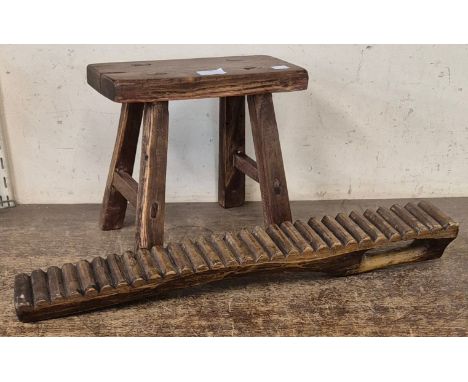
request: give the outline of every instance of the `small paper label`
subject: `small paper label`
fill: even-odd
[[[277,70],[281,70],[288,69],[289,67],[285,65],[276,65],[278,66],[273,66],[270,68]]]
[[[198,74],[202,76],[215,75],[219,74],[223,74],[227,73],[221,68],[217,68],[219,69],[207,70],[201,71],[197,71],[197,75]]]

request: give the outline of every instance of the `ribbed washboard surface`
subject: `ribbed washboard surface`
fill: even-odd
[[[97,257],[90,261],[82,260],[75,264],[67,263],[60,268],[56,266],[35,270],[30,274],[18,274],[15,279],[14,301],[17,314],[21,321],[34,321],[93,310],[149,296],[165,290],[209,282],[230,276],[263,270],[304,269],[319,271],[337,275],[355,274],[385,267],[391,265],[427,260],[441,256],[445,248],[458,234],[458,224],[432,204],[422,201],[417,204],[409,203],[404,207],[395,204],[389,209],[380,206],[376,211],[366,210],[362,216],[354,211],[348,216],[341,213],[334,217],[326,216],[321,219],[311,218],[307,223],[299,220],[294,223],[284,221],[280,226],[256,227],[252,230],[243,229],[239,232],[187,240],[180,243],[170,243],[165,247],[154,247],[150,250],[128,251],[121,255],[110,254],[105,258]]]

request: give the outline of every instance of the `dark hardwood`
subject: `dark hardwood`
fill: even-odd
[[[116,171],[114,175],[113,185],[115,189],[131,203],[135,207],[137,203],[138,183],[133,179],[131,175],[123,171]]]
[[[150,248],[155,245],[162,245],[164,241],[165,196],[165,192],[168,142],[168,125],[169,121],[168,102],[145,103],[144,111],[142,143],[139,184],[137,202],[137,217],[136,248]]]
[[[350,230],[327,215],[320,221],[314,218],[310,219],[307,227],[328,244],[315,251],[316,246],[307,235],[303,235],[295,226],[307,226],[303,221],[284,223],[279,227],[273,224],[264,231],[260,226],[250,230],[243,229],[236,233],[226,233],[223,239],[209,237],[194,242],[186,239],[181,243],[169,243],[166,247],[156,246],[149,251],[140,249],[136,254],[126,251],[122,256],[110,255],[104,260],[97,258],[90,262],[82,260],[75,265],[66,263],[62,268],[64,295],[52,300],[51,296],[62,292],[58,286],[51,287],[48,278],[50,271],[35,270],[29,275],[23,273],[16,276],[14,298],[16,311],[20,320],[29,322],[79,313],[150,296],[166,290],[186,287],[211,282],[236,275],[262,271],[307,270],[323,272],[333,275],[352,275],[396,265],[433,259],[441,256],[447,246],[458,234],[458,223],[429,202],[420,202],[417,207],[426,212],[429,219],[440,224],[439,228],[419,235],[415,230],[416,224],[410,226],[414,236],[414,241],[401,240],[395,243],[387,234],[384,241],[375,241],[369,234],[366,241],[362,240],[357,224],[350,220],[346,223],[356,226]],[[354,212],[370,225],[369,213],[362,215]],[[339,242],[341,246],[334,246],[333,242]],[[106,262],[109,272],[104,272]],[[390,215],[390,222],[397,215]],[[95,269],[101,269],[96,275]]]
[[[219,103],[219,153],[218,176],[218,201],[221,206],[225,208],[229,208],[241,206],[245,200],[245,175],[234,166],[234,157],[236,153],[245,151],[245,96],[221,97]]]
[[[131,176],[133,170],[140,128],[143,108],[143,104],[122,104],[120,118],[117,135],[105,190],[100,218],[100,225],[103,230],[107,230],[120,229],[122,226],[127,206],[127,199],[113,186],[114,176],[117,171],[122,171]]]
[[[120,102],[148,102],[215,97],[224,97],[271,92],[280,92],[302,90],[307,89],[308,75],[305,69],[274,57],[258,55],[259,56],[243,56],[221,57],[131,62],[101,63],[88,65],[87,70],[88,84],[100,93],[113,101]],[[221,68],[225,74],[205,75],[198,74],[199,71],[215,70]]]
[[[267,93],[248,96],[248,103],[255,153],[262,200],[264,209],[264,216],[265,224],[279,224],[283,222],[292,220],[286,178],[283,163],[280,143],[273,103],[272,94]]]
[[[251,158],[245,154],[241,153],[235,153],[233,160],[234,167],[241,172],[257,182],[259,182],[258,171],[256,161]]]

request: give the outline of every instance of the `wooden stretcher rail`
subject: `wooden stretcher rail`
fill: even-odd
[[[259,181],[257,164],[255,160],[243,153],[238,153],[233,156],[234,162],[234,167],[236,168],[249,177],[258,183]]]
[[[90,261],[82,260],[75,264],[67,263],[60,268],[53,266],[45,270],[34,270],[30,275],[23,273],[16,276],[14,298],[16,312],[20,320],[26,322],[46,319],[84,312],[150,296],[169,289],[180,288],[214,281],[230,276],[259,271],[278,271],[287,269],[312,270],[337,275],[352,275],[393,265],[427,260],[440,257],[446,247],[458,234],[458,224],[430,203],[424,201],[417,204],[409,203],[404,207],[395,204],[389,209],[381,207],[376,211],[366,210],[362,216],[354,211],[348,216],[341,213],[334,217],[326,216],[320,220],[312,218],[308,221],[284,222],[280,225],[271,225],[266,228],[256,227],[252,230],[244,229],[240,231],[169,244],[165,247],[156,246],[149,250],[140,250],[135,253],[128,251],[121,255],[110,254],[107,258],[97,257]]]
[[[136,207],[137,203],[138,183],[133,179],[131,175],[124,171],[115,171],[114,176],[112,184],[132,206]]]

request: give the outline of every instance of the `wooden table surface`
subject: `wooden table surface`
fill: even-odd
[[[123,230],[102,232],[98,228],[99,205],[26,205],[0,211],[0,335],[9,336],[276,336],[466,336],[468,327],[468,244],[468,234],[464,226],[468,218],[468,198],[447,198],[430,200],[460,223],[460,236],[450,245],[441,259],[417,264],[402,266],[345,278],[333,278],[309,272],[254,276],[223,281],[182,291],[173,291],[162,297],[102,311],[30,324],[20,323],[16,318],[13,305],[13,282],[15,274],[50,265],[60,265],[114,252],[119,253],[132,247],[134,240],[134,211],[130,208]],[[239,208],[224,210],[215,203],[167,204],[166,240],[180,240],[186,236],[237,229],[263,223],[260,203],[249,203]],[[291,202],[294,219],[325,215],[390,205],[396,202],[405,203],[408,199],[393,200],[373,200],[317,201]]]

